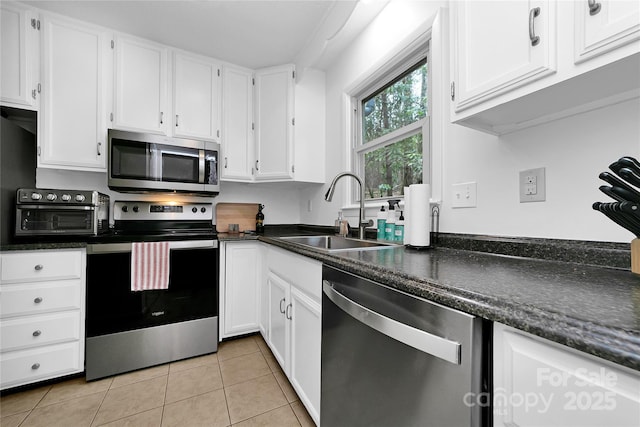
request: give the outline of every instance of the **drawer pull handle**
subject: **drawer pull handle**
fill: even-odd
[[[34,331],[32,335],[35,337],[36,337],[40,336],[42,332],[39,330],[35,330],[37,331]]]
[[[34,303],[38,304],[42,302],[43,300],[43,298],[41,297],[37,297],[34,299]]]
[[[38,264],[34,267],[36,271],[39,271],[43,269],[45,267],[41,264]]]
[[[34,363],[31,367],[32,370],[36,370],[40,368],[40,364],[38,363]]]
[[[284,298],[280,301],[279,306],[279,310],[281,314],[285,314],[285,309],[283,307],[283,303],[285,303],[285,298]]]

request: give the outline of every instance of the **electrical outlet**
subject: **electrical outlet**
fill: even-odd
[[[538,168],[522,171],[519,174],[519,184],[520,202],[522,203],[527,202],[546,201],[545,176],[545,168]]]
[[[477,186],[476,182],[470,182],[468,183],[464,183],[454,184],[452,187],[452,208],[462,208],[477,207]]]

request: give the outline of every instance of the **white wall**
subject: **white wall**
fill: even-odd
[[[299,191],[299,185],[285,183],[281,184],[267,183],[251,184],[228,182],[222,182],[220,195],[214,198],[208,198],[188,196],[169,196],[165,194],[149,194],[119,193],[108,189],[106,173],[99,173],[57,170],[38,168],[36,176],[36,187],[41,188],[56,188],[65,189],[96,190],[109,195],[112,203],[116,200],[157,200],[161,201],[170,200],[210,202],[215,203],[225,202],[242,203],[261,203],[265,205],[265,225],[300,223],[300,207],[296,197]]]
[[[433,142],[442,146],[442,176],[433,177],[434,184],[440,181],[443,201],[440,224],[442,232],[623,242],[629,242],[634,236],[590,208],[594,201],[612,201],[597,189],[604,184],[597,175],[622,155],[640,156],[640,103],[637,99],[500,137],[493,136],[452,124],[444,120],[442,140]],[[391,2],[381,14],[327,71],[327,122],[327,160],[326,175],[328,183],[336,173],[348,168],[345,153],[345,90],[371,71],[371,67],[397,46],[400,41],[425,23],[443,2]],[[332,203],[325,202],[322,197],[327,187],[300,193],[301,222],[332,225],[338,211],[346,205],[346,178],[339,183]],[[518,203],[518,171],[537,167],[546,167],[546,202]],[[451,184],[469,181],[477,181],[478,199],[477,208],[451,209]],[[356,224],[354,211],[350,211],[351,225]],[[373,218],[376,209],[369,209],[366,216]],[[444,100],[440,108],[449,108]],[[308,211],[309,199],[314,209]]]

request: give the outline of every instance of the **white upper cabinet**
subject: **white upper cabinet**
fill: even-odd
[[[167,125],[172,122],[167,106],[167,92],[168,48],[162,45],[124,35],[118,35],[115,39],[115,89],[114,120],[113,127],[119,129],[163,134],[167,134]]]
[[[219,141],[220,134],[221,70],[220,64],[210,59],[182,52],[175,52],[173,58],[173,106],[172,123],[173,135],[180,137],[207,140]]]
[[[221,179],[231,181],[252,181],[254,172],[253,163],[254,156],[253,145],[253,74],[252,70],[225,64],[223,68],[222,135],[221,145],[222,157]]]
[[[555,71],[555,5],[549,1],[525,1],[520,0],[507,2],[486,2],[470,1],[452,2],[455,19],[453,23],[456,45],[455,57],[454,102],[456,111],[461,111],[476,104]]]
[[[575,1],[575,62],[578,63],[630,43],[640,41],[640,2],[636,0],[596,0],[591,1]]]
[[[258,70],[255,75],[255,124],[256,128],[255,137],[256,154],[255,167],[257,180],[289,180],[293,178],[293,145],[294,77],[294,65],[287,65]]]
[[[17,3],[2,2],[0,6],[0,22],[1,39],[0,50],[1,54],[0,71],[0,100],[2,104],[22,108],[37,109],[39,101],[38,83],[39,75],[39,31],[41,23],[36,13]]]
[[[44,167],[83,170],[104,171],[106,164],[106,116],[104,106],[111,66],[110,36],[102,29],[55,15],[45,14],[42,19],[42,58],[43,70],[42,99],[40,125],[38,167]]]
[[[450,113],[452,122],[494,134],[503,134],[625,101],[640,96],[640,80],[637,76],[640,68],[640,5],[636,0],[610,1],[581,0],[571,1],[543,0],[483,1],[462,0],[451,3],[451,96]]]

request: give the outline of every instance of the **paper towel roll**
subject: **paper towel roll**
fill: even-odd
[[[410,244],[409,239],[411,227],[410,217],[409,213],[410,209],[410,187],[404,187],[404,212],[403,210],[404,218],[404,235],[403,244]]]
[[[426,247],[430,246],[430,206],[431,188],[429,184],[412,184],[409,189],[410,197],[410,230],[408,244],[414,247]]]

